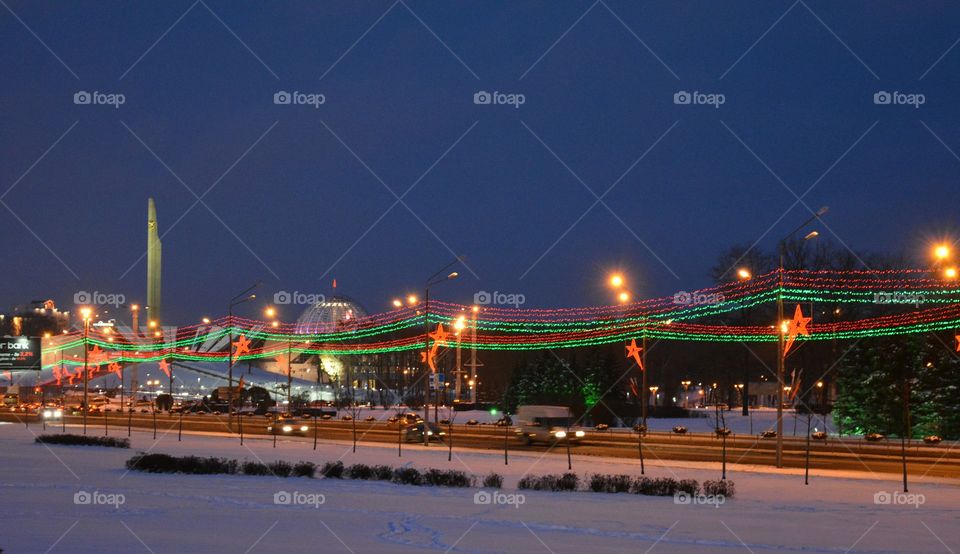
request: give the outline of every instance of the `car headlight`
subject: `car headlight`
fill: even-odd
[[[558,431],[555,433],[555,437],[561,439],[566,437],[566,432],[564,431]]]
[[[427,431],[427,435],[429,436],[434,434],[433,433],[432,431]]]
[[[61,417],[62,417],[63,413],[62,410],[58,410],[60,409],[56,410],[55,409],[54,416],[58,418]]]
[[[585,436],[585,432],[583,431],[576,431],[575,436],[577,437],[581,437]]]
[[[308,427],[304,425],[300,427],[300,431],[305,432],[308,430]]]
[[[45,410],[43,413],[43,417],[45,418],[49,418],[53,415],[52,411],[48,410]]]
[[[291,432],[293,429],[293,427],[289,425],[286,425],[282,427],[282,430],[285,432]]]

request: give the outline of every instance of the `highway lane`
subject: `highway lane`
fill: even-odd
[[[831,438],[827,441],[811,441],[810,468],[897,474],[902,471],[899,442],[868,443],[859,438]],[[724,441],[709,434],[693,433],[682,435],[652,431],[643,438],[644,459],[721,462]],[[505,436],[508,451],[547,452],[551,455],[566,455],[566,444],[522,446],[514,435],[514,429],[487,425],[441,425],[442,430],[451,432],[454,448],[467,448],[503,452]],[[907,450],[909,474],[960,478],[960,450],[954,441],[930,447],[914,440]],[[614,431],[590,431],[585,441],[571,445],[571,454],[639,459],[638,435],[632,432]],[[775,440],[747,435],[728,436],[726,447],[727,463],[773,466],[775,461]],[[367,442],[398,443],[397,423],[356,421],[357,440]],[[185,432],[229,432],[226,415],[184,415],[181,426]],[[317,440],[351,441],[354,433],[354,421],[317,419]],[[127,416],[117,413],[88,415],[88,434],[102,434],[106,426],[111,435],[124,434],[128,421]],[[803,437],[784,437],[784,467],[803,468],[805,461],[805,441]],[[245,435],[265,436],[268,418],[263,416],[244,416],[240,417]],[[157,433],[177,433],[182,419],[176,414],[156,413]],[[42,423],[36,415],[0,413],[0,420],[25,423],[36,429],[42,428]],[[140,429],[153,429],[153,414],[135,413],[130,419],[131,426]],[[300,440],[312,444],[314,422],[311,418],[307,423],[310,429]],[[66,416],[67,425],[82,424],[81,416]],[[61,428],[59,423],[47,427],[54,432]],[[240,425],[235,417],[234,432],[239,433]],[[436,447],[445,449],[447,445],[435,443]]]

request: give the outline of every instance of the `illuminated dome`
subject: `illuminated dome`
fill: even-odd
[[[349,329],[357,318],[365,317],[367,313],[359,304],[345,297],[329,297],[312,305],[305,309],[296,322],[296,333],[302,333],[307,334]]]

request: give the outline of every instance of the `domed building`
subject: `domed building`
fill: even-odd
[[[305,309],[296,322],[296,333],[308,334],[334,331],[340,329],[349,328],[350,324],[358,318],[366,317],[367,313],[359,304],[346,297],[338,296],[333,296],[316,303]]]

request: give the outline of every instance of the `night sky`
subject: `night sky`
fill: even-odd
[[[330,294],[331,281],[371,311],[388,310],[391,298],[413,290],[457,253],[468,256],[458,279],[431,292],[443,300],[471,303],[477,290],[524,294],[528,308],[611,303],[603,281],[610,269],[621,268],[638,294],[659,296],[710,285],[709,270],[719,253],[737,242],[768,249],[823,204],[831,207],[820,236],[857,250],[923,253],[932,239],[959,236],[960,110],[960,5],[937,2],[395,2],[233,2],[69,3],[3,0],[0,10],[0,199],[0,232],[4,246],[0,309],[46,297],[70,308],[75,291],[123,293],[129,301],[145,302],[146,198],[156,198],[163,243],[165,323],[188,323],[225,313],[229,298],[260,278],[265,301],[277,290]],[[323,105],[275,105],[273,95],[279,90],[324,95]],[[123,106],[74,104],[77,91],[124,94]],[[474,104],[477,91],[525,95],[523,106]],[[677,91],[725,95],[722,106],[674,104]],[[923,105],[875,105],[878,91],[923,94]],[[284,307],[280,316],[294,318],[300,309]]]

